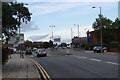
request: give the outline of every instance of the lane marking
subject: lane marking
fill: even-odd
[[[41,68],[40,69],[38,65],[35,61],[35,63],[40,70],[42,74],[42,76],[45,77],[43,78],[47,80],[46,77]]]
[[[79,56],[75,56],[78,58],[86,58],[88,57]]]
[[[45,70],[41,65],[39,65],[41,64],[36,61],[30,58],[26,57],[27,58],[33,62],[39,69],[42,75],[45,80],[51,80],[50,76],[48,74]],[[41,80],[41,79],[40,78],[40,80]]]
[[[24,57],[29,60],[33,63],[36,68],[37,73],[39,78],[42,78],[41,77],[37,68],[37,66],[35,66],[36,64],[29,58],[25,56]],[[42,79],[40,79],[40,80],[41,80]]]
[[[118,65],[120,64],[113,62],[111,62],[107,61],[107,63]]]
[[[38,64],[46,75],[49,80],[51,80],[50,76],[48,74],[42,66],[37,62]]]
[[[115,65],[120,65],[120,64],[113,62],[100,60],[98,59],[92,58],[81,56],[77,56],[73,55],[72,57],[79,58],[79,59],[82,58],[87,58],[89,60],[101,62],[103,62]]]
[[[89,57],[79,56],[70,55],[77,58],[84,58],[84,59]]]
[[[103,61],[98,59],[93,58],[90,58],[90,60],[97,61]]]

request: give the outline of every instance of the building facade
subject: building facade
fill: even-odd
[[[87,42],[90,43],[94,44],[101,43],[100,39],[97,38],[94,32],[94,31],[89,32],[88,30],[87,35]],[[120,42],[120,32],[114,32],[113,36],[114,35],[115,36],[115,40],[116,42]],[[103,38],[104,38],[104,37],[103,36]],[[104,44],[104,41],[103,42]]]
[[[72,47],[73,45],[76,49],[77,48],[81,47],[81,45],[87,43],[87,37],[74,37],[72,40]]]

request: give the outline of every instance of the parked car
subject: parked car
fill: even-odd
[[[104,50],[101,46],[95,46],[93,49],[95,54],[95,52],[101,52],[99,53],[104,52]]]
[[[37,55],[37,57],[41,57],[39,56],[43,57],[41,56],[47,56],[47,53],[45,49],[37,49],[37,53],[36,51]]]
[[[67,47],[62,47],[62,49],[67,49]]]

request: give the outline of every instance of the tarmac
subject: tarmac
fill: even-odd
[[[62,56],[67,55],[72,55],[71,50],[73,51],[84,52],[95,54],[93,51],[87,50],[76,50],[70,49],[69,51],[69,49],[65,51],[59,50],[53,50],[52,53],[59,55],[64,55]],[[104,52],[102,53],[95,53],[98,54],[109,55],[116,56],[120,56],[119,52]]]
[[[10,59],[9,59],[7,63],[2,66],[2,80],[11,80],[9,79],[14,80],[20,80],[18,79],[25,80],[23,79],[27,80],[25,79],[29,80],[28,79],[34,80],[38,80],[40,77],[37,69],[35,65],[33,65],[35,64],[31,62],[31,61],[24,57],[25,58],[20,58],[20,55],[18,54],[12,54]]]

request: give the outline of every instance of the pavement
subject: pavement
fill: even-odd
[[[27,80],[26,79],[28,80],[30,78],[32,78],[32,80],[36,79],[34,80],[36,80],[40,77],[39,76],[36,66],[35,67],[34,63],[31,62],[31,61],[24,57],[25,58],[20,58],[20,55],[18,54],[13,54],[11,55],[11,59],[9,59],[7,63],[2,66],[3,67],[2,70],[2,80],[12,79],[10,80],[16,79],[14,80],[19,79],[25,80],[23,79]]]

